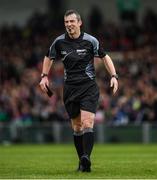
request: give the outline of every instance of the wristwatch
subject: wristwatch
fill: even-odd
[[[48,74],[44,73],[42,73],[41,76],[41,78],[45,78],[43,77],[48,76]]]
[[[118,74],[114,74],[110,77],[113,78],[113,77],[116,78],[118,81],[119,76],[118,78]]]

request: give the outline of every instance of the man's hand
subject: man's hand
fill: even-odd
[[[113,94],[115,94],[118,89],[118,80],[114,77],[112,77],[110,81],[110,87],[114,88],[113,89]]]
[[[39,85],[40,85],[41,90],[45,93],[49,92],[48,91],[48,90],[46,86],[50,87],[49,86],[49,81],[47,76],[46,76],[42,78]]]

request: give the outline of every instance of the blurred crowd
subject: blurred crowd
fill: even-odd
[[[110,54],[115,64],[119,78],[119,90],[117,95],[113,96],[110,86],[110,78],[103,64],[99,59],[95,62],[97,77],[97,81],[100,88],[100,95],[99,104],[95,119],[96,123],[104,123],[114,125],[139,124],[144,122],[157,123],[157,77],[156,73],[157,65],[157,16],[152,10],[148,10],[144,16],[141,24],[135,20],[129,19],[122,19],[118,25],[111,22],[100,22],[94,25],[95,28],[89,26],[89,32],[95,35],[103,45],[106,52]],[[0,28],[0,99],[0,123],[7,123],[21,125],[42,124],[53,121],[70,122],[65,110],[62,98],[63,76],[64,72],[62,62],[56,61],[50,73],[49,78],[51,79],[54,95],[50,98],[40,90],[39,85],[42,64],[43,58],[47,51],[49,46],[56,36],[64,32],[63,26],[59,26],[58,21],[53,21],[47,14],[35,13],[28,21],[24,27],[10,26],[5,25]]]

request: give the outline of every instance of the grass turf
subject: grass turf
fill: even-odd
[[[117,144],[113,145],[95,145],[92,156],[92,173],[87,173],[75,172],[78,162],[74,147],[73,145],[20,145],[0,146],[0,178],[2,179],[6,178],[27,179],[41,178],[44,179],[48,178],[53,179],[81,179],[100,178],[104,179],[106,178],[111,179],[118,178],[122,179],[131,178],[140,178],[144,179],[157,178],[157,145],[121,145]]]

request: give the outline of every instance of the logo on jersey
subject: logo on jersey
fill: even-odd
[[[86,49],[77,49],[76,51],[78,55],[86,55],[87,51]]]
[[[65,51],[61,51],[61,55],[66,55],[68,53]]]

